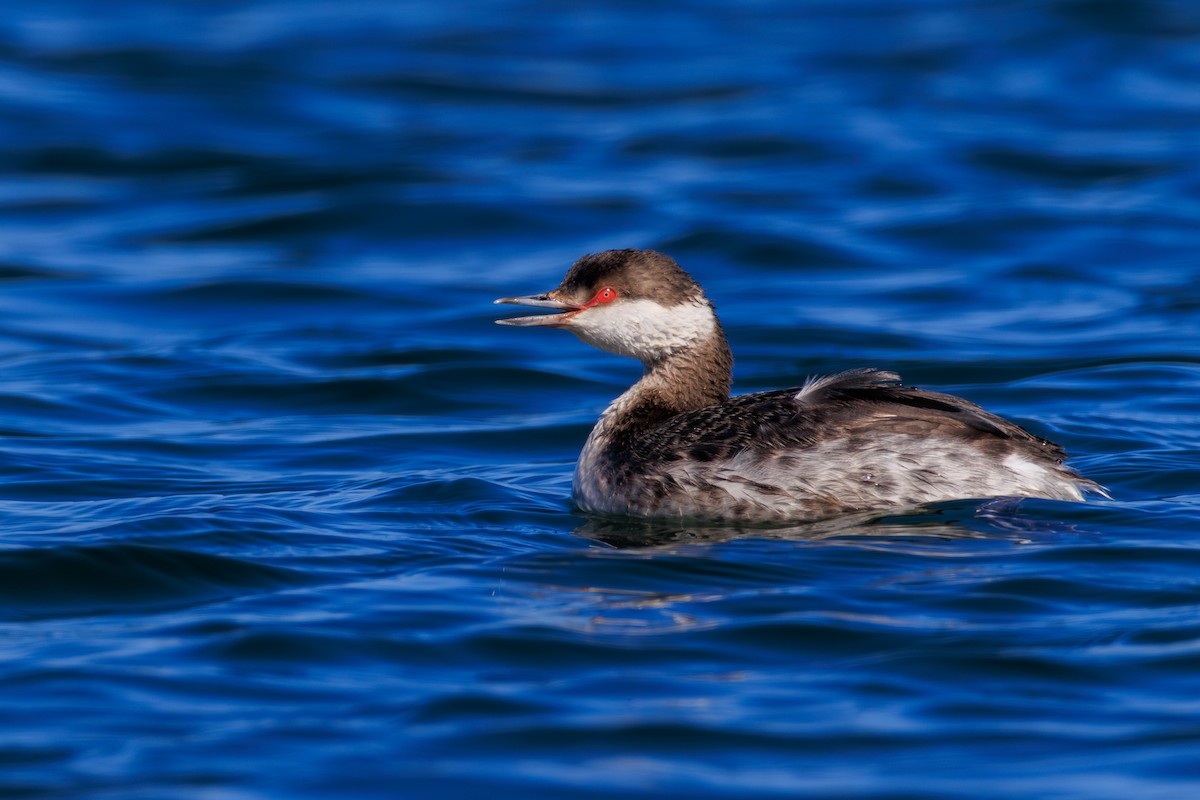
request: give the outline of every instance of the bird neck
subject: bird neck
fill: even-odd
[[[703,342],[660,358],[643,362],[644,372],[642,378],[611,404],[602,417],[597,427],[613,432],[618,430],[629,432],[653,426],[679,414],[721,403],[728,399],[732,377],[732,354],[719,324],[711,336]]]
[[[718,323],[712,335],[698,345],[677,351],[661,359],[644,362],[645,371],[641,379],[609,405],[594,427],[580,455],[575,474],[575,493],[578,497],[589,476],[605,470],[604,464],[627,464],[638,455],[641,434],[680,414],[721,403],[728,399],[732,372],[732,355]]]
[[[732,354],[719,324],[708,339],[694,346],[674,352],[660,359],[643,362],[644,374],[631,390],[670,411],[672,415],[724,402],[729,396],[732,377]]]

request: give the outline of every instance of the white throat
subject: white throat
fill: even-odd
[[[620,300],[607,306],[589,309],[573,319],[566,327],[587,343],[612,353],[636,358],[644,363],[652,362],[707,341],[716,333],[716,319],[711,305],[703,301],[690,302],[668,307],[647,299]]]

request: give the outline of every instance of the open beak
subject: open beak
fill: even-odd
[[[564,317],[569,316],[569,312],[578,311],[581,306],[552,299],[546,293],[542,295],[501,298],[494,301],[495,304],[509,304],[554,309],[565,313],[555,313],[496,320],[497,324],[512,326],[555,326],[561,323]]]

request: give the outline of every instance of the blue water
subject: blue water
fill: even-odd
[[[5,6],[0,22],[0,796],[26,798],[392,798],[1196,797],[1200,784],[1200,8],[1192,0],[607,2],[166,2],[49,0]],[[611,247],[654,247],[676,256],[716,300],[737,358],[736,391],[797,385],[808,375],[864,365],[898,370],[910,384],[958,393],[1066,445],[1078,470],[1110,487],[1114,501],[983,506],[966,500],[873,521],[753,530],[596,522],[572,512],[568,494],[574,458],[596,415],[639,371],[559,332],[497,328],[493,297],[549,290],[578,255]]]

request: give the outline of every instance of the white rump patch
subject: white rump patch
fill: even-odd
[[[1055,471],[1013,452],[1003,460],[1003,466],[1015,473],[1024,484],[1023,488],[1027,495],[1082,501],[1084,496],[1079,482],[1072,480],[1066,475]]]
[[[1003,462],[1004,467],[1015,473],[1031,483],[1040,483],[1045,481],[1049,472],[1042,466],[1018,454],[1014,453],[1007,456]]]

